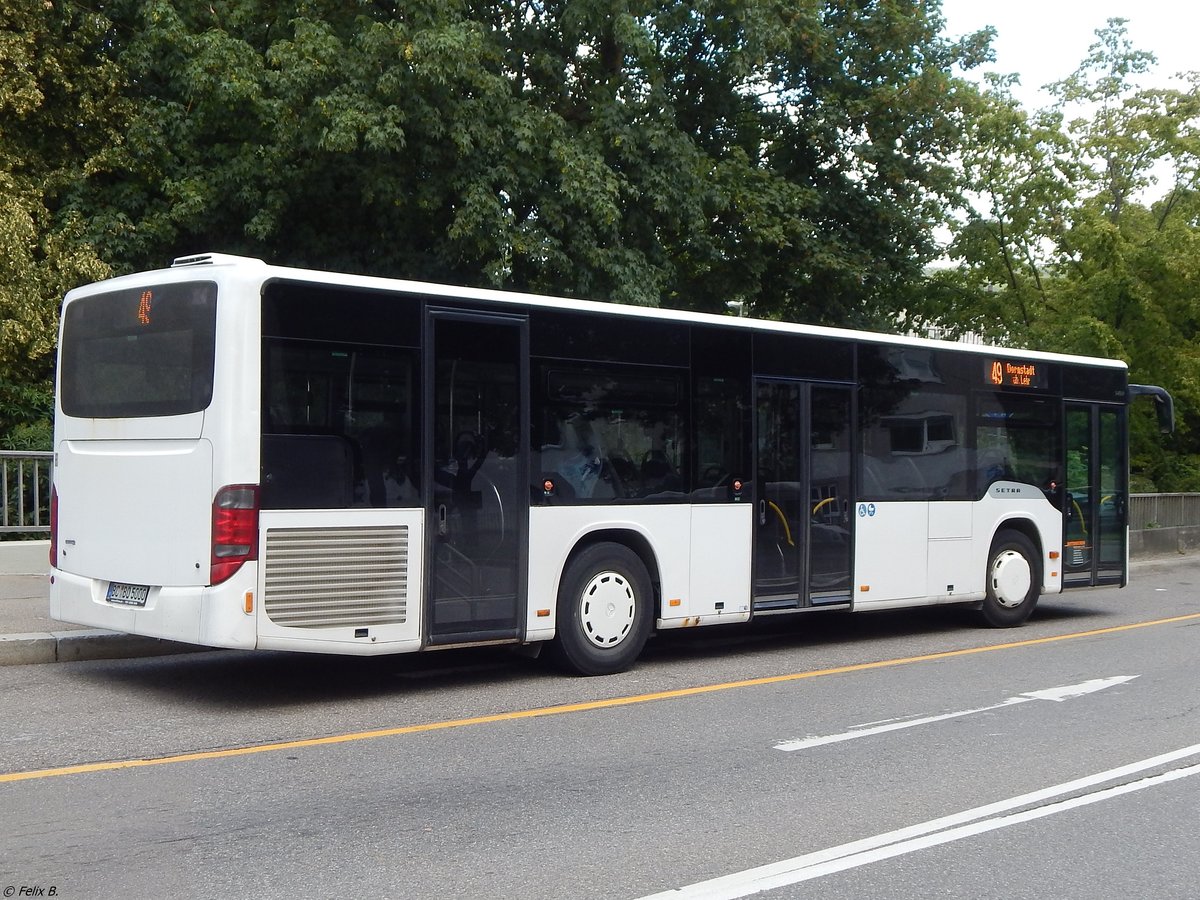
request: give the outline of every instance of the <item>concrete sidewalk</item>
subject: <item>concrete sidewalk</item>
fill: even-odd
[[[55,621],[49,615],[49,541],[0,541],[0,665],[13,665],[84,660],[122,658],[199,651],[207,648],[89,628]]]

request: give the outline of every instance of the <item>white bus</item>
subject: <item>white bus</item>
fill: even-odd
[[[651,632],[823,609],[866,611],[939,604],[971,604],[994,627],[1022,624],[1042,594],[1127,580],[1127,403],[1134,393],[1150,393],[1169,410],[1165,391],[1128,385],[1123,363],[778,323],[276,267],[251,259],[209,254],[179,259],[168,269],[108,280],[69,292],[62,313],[55,422],[51,613],[58,620],[213,647],[377,654],[481,644],[546,642],[568,670],[606,674],[632,666]]]

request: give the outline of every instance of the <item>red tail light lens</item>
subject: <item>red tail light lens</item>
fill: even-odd
[[[258,539],[259,491],[257,485],[232,485],[221,488],[214,499],[212,521],[212,553],[210,575],[210,584],[215,585],[226,581],[247,561],[257,559]]]
[[[51,568],[58,568],[58,496],[56,487],[52,487],[52,493],[50,503],[50,537],[49,560]]]

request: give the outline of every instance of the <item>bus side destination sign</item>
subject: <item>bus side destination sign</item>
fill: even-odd
[[[988,384],[994,386],[1038,389],[1046,386],[1045,364],[1026,361],[993,359],[986,362],[985,377]]]

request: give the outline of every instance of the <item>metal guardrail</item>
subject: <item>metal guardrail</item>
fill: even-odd
[[[46,533],[50,532],[50,518],[49,511],[53,471],[53,452],[0,451],[0,535]]]
[[[1131,494],[1129,505],[1129,526],[1131,530],[1139,530],[1200,525],[1200,493],[1160,493],[1156,494]]]

